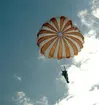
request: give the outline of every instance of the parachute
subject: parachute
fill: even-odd
[[[40,49],[40,53],[44,55],[45,57],[52,58],[60,59],[65,58],[69,58],[75,56],[73,55],[78,55],[78,51],[79,53],[83,47],[84,39],[84,38],[80,31],[77,27],[72,24],[72,20],[70,20],[66,17],[65,16],[62,16],[58,17],[54,17],[52,18],[47,22],[42,25],[40,30],[39,31],[37,35],[37,44]]]

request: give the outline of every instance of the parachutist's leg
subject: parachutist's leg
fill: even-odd
[[[66,80],[68,84],[69,82],[68,78],[67,80]]]
[[[69,80],[67,80],[67,83],[69,83]]]
[[[68,84],[69,82],[68,77],[66,76],[65,78],[67,82]]]

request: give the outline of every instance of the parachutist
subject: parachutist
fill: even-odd
[[[67,82],[68,83],[69,83],[68,74],[64,66],[64,70],[62,72],[62,76],[64,76],[64,77]]]

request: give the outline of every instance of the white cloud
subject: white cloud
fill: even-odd
[[[36,101],[36,104],[39,105],[49,105],[48,102],[48,100],[46,96],[44,96],[38,101]]]
[[[88,11],[87,9],[80,11],[78,14],[79,17],[83,17],[87,15]]]
[[[81,95],[77,95],[73,97],[68,100],[65,99],[55,105],[75,105],[73,104],[78,105],[88,105],[99,104],[99,90],[95,89],[95,90],[88,92],[84,93],[86,94]]]
[[[92,14],[97,18],[99,18],[99,8],[95,8],[97,9],[93,9]]]
[[[20,81],[20,83],[22,79],[20,78],[22,77],[20,77],[15,74],[14,77],[16,79]]]
[[[83,10],[81,10],[78,14],[79,19],[80,17],[81,24],[89,28],[91,28],[95,22],[95,21],[87,9]]]
[[[23,91],[19,91],[18,93],[17,91],[14,97],[12,97],[12,101],[17,105],[49,105],[48,102],[48,98],[45,96],[44,96],[39,100],[32,102],[30,98],[25,95],[27,94]]]
[[[14,97],[12,97],[12,100],[18,105],[33,105],[33,104],[30,100],[30,98],[26,96],[26,94],[22,91],[19,92],[18,91]]]
[[[99,0],[93,0],[91,4],[92,5],[91,9],[92,11],[92,15],[97,18],[99,18]]]

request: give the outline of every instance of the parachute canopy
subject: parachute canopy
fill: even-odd
[[[78,28],[73,25],[71,20],[70,20],[66,17],[64,16],[60,16],[62,17],[54,17],[52,18],[47,22],[43,24],[37,35],[37,45],[38,45],[40,49],[40,53],[49,58],[54,58],[58,59],[67,58],[73,57],[73,56],[78,54],[78,53],[81,49],[82,47],[83,49],[84,38],[82,34],[81,33]]]

